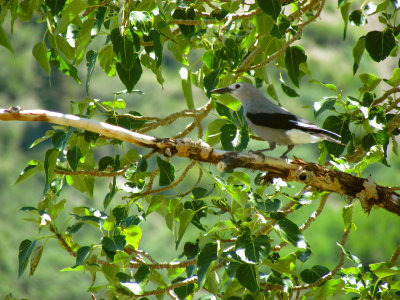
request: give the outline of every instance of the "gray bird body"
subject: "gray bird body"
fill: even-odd
[[[294,145],[309,143],[313,143],[325,140],[344,145],[339,141],[340,135],[320,128],[312,123],[301,118],[278,106],[262,95],[260,91],[248,83],[241,82],[235,83],[225,88],[216,89],[210,92],[221,94],[230,94],[242,103],[244,111],[244,115],[249,126],[256,134],[269,143],[270,148],[258,151],[256,152],[271,150],[275,149],[276,145],[288,145],[288,150],[280,157],[285,157],[288,152],[293,149]],[[334,138],[328,135],[334,136]]]

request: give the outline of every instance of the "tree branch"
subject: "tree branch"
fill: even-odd
[[[42,110],[23,110],[15,107],[8,109],[0,109],[0,120],[9,121],[13,120],[24,121],[43,121],[61,125],[69,126],[98,133],[108,138],[116,139],[130,143],[140,147],[149,148],[168,157],[176,156],[185,157],[197,161],[215,164],[220,172],[228,169],[243,168],[268,172],[264,178],[265,182],[271,182],[273,178],[280,178],[285,181],[296,181],[313,187],[317,189],[337,193],[341,195],[347,195],[353,198],[359,198],[365,211],[369,213],[373,206],[381,207],[400,216],[400,195],[391,188],[377,185],[371,178],[360,178],[347,173],[325,168],[315,163],[309,163],[297,158],[293,161],[257,155],[217,150],[200,140],[196,142],[189,139],[158,138],[130,131],[121,127],[72,115]]]

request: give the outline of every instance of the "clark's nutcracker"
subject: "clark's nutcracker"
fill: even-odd
[[[268,142],[270,147],[267,149],[256,151],[258,153],[275,149],[276,145],[288,145],[287,151],[282,154],[281,158],[286,158],[287,153],[293,149],[294,145],[298,144],[313,143],[325,140],[343,145],[339,140],[341,136],[333,132],[319,128],[318,126],[291,113],[285,109],[276,105],[262,95],[260,91],[250,84],[243,82],[235,83],[228,87],[211,90],[211,93],[224,94],[230,94],[242,103],[246,120],[251,129],[264,140]],[[327,134],[334,136],[332,137],[328,136]]]

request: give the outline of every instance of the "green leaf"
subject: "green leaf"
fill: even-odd
[[[103,237],[101,242],[103,250],[110,259],[113,260],[117,250],[123,251],[124,248],[126,244],[126,240],[125,235],[114,235],[116,236],[108,237]]]
[[[287,96],[292,97],[299,97],[299,95],[295,90],[291,88],[287,85],[283,83],[281,83],[281,88],[282,90]]]
[[[23,0],[22,2],[21,0],[18,6],[18,16],[23,22],[27,22],[31,21],[34,13],[38,8],[41,4],[41,1],[39,0]]]
[[[175,177],[175,170],[173,165],[168,162],[163,160],[159,157],[157,157],[157,162],[160,172],[159,181],[159,185],[161,186],[165,186],[170,184],[174,181]]]
[[[361,260],[356,256],[352,254],[341,245],[342,244],[337,243],[337,244],[342,250],[345,255],[356,267],[358,272],[362,274],[364,273],[364,269],[362,265]]]
[[[195,287],[194,283],[190,283],[190,284],[179,287],[174,289],[175,294],[180,298],[178,299],[188,299],[187,295],[188,296],[194,293],[194,287]],[[177,277],[170,283],[176,283],[185,280],[185,278],[181,277]]]
[[[73,171],[76,171],[78,165],[80,160],[83,156],[79,147],[76,146],[71,149],[68,150],[67,155],[67,160],[70,166]]]
[[[244,184],[250,187],[251,185],[251,181],[250,177],[247,173],[243,172],[240,172],[236,171],[231,173],[229,178],[228,180],[228,184],[232,184],[231,179],[234,179],[235,182],[234,183],[238,182],[242,184]]]
[[[366,158],[366,162],[370,161],[371,163],[380,157],[382,157],[382,158],[381,162],[387,165],[387,160],[386,162],[387,154],[387,149],[389,142],[389,137],[386,131],[384,130],[379,130],[379,131],[375,133],[369,134],[363,137],[361,144],[364,149],[370,152],[371,153],[367,153]],[[376,145],[379,147],[372,148],[372,147]]]
[[[150,269],[149,266],[145,265],[139,267],[135,274],[134,275],[135,282],[139,283],[145,280],[149,277],[150,273]]]
[[[364,73],[359,75],[360,80],[362,81],[364,85],[363,87],[359,89],[361,93],[368,92],[374,90],[377,86],[382,80],[382,79],[372,74],[366,73]]]
[[[286,31],[290,26],[291,25],[289,20],[288,20],[286,16],[282,15],[278,18],[277,23],[278,24],[274,24],[272,28],[270,33],[271,35],[272,36],[277,38],[280,39],[284,37],[286,33]]]
[[[194,12],[193,8],[184,9],[182,8],[177,8],[172,15],[173,20],[174,19],[178,19],[189,20],[194,19]],[[194,33],[195,29],[195,26],[191,25],[184,25],[178,24],[179,28],[181,32],[186,38],[190,39],[190,35]]]
[[[346,38],[348,23],[349,14],[350,10],[351,3],[346,3],[340,7],[340,10],[342,18],[344,22],[343,40],[347,39]]]
[[[247,230],[237,238],[235,245],[235,250],[237,254],[244,262],[249,263],[258,263],[267,257],[270,251],[269,237],[265,235],[261,235],[256,237],[250,235],[250,231]]]
[[[43,245],[39,245],[35,247],[31,255],[30,264],[30,269],[29,276],[31,276],[34,274],[39,263],[44,249],[44,247]]]
[[[369,266],[371,270],[377,277],[381,279],[389,276],[398,275],[400,274],[400,269],[398,266],[394,266],[392,263],[384,262],[382,263],[369,264]]]
[[[361,10],[359,8],[358,10],[354,10],[350,15],[349,17],[349,21],[353,24],[357,26],[360,26],[366,24],[366,19],[363,14]]]
[[[293,47],[288,47],[285,53],[285,63],[286,67],[289,77],[293,84],[297,87],[299,87],[299,79],[300,79],[302,75],[300,71],[300,64],[306,62],[307,58],[307,57],[303,48],[299,46],[291,46]]]
[[[116,176],[114,176],[113,179],[112,184],[110,184],[109,191],[106,195],[104,199],[103,204],[104,208],[106,209],[114,197],[117,191],[116,184]]]
[[[142,232],[139,226],[135,225],[130,225],[130,226],[126,228],[123,231],[124,236],[125,234],[126,242],[137,250],[139,247],[139,242],[142,236]]]
[[[207,217],[207,210],[206,212],[207,205],[205,201],[201,200],[193,200],[191,201],[186,201],[184,204],[184,208],[187,209],[194,211],[195,213],[191,220],[191,223],[201,230],[205,231],[205,229],[201,223],[199,219]]]
[[[36,240],[33,241],[33,242],[27,239],[21,242],[19,247],[18,260],[18,278],[22,275],[28,264],[29,259],[36,244]]]
[[[207,92],[207,97],[210,98],[211,96],[211,90],[215,89],[215,87],[217,87],[219,80],[219,69],[214,69],[214,70],[207,74],[204,78],[204,86]]]
[[[258,5],[264,13],[271,16],[274,20],[278,20],[277,19],[280,14],[281,10],[281,1],[279,0],[257,0],[257,3]]]
[[[336,116],[330,116],[326,118],[323,124],[322,128],[336,133],[342,136],[341,140],[345,145],[351,138],[351,133],[349,127],[350,121],[346,116],[342,115]],[[331,154],[337,157],[344,151],[345,146],[330,142],[324,141],[324,144],[329,154]]]
[[[327,299],[329,295],[336,295],[341,293],[345,288],[345,284],[342,278],[338,278],[340,279],[331,279],[327,281],[318,289],[318,293],[316,294],[315,299]]]
[[[180,224],[178,232],[178,237],[176,243],[176,248],[178,247],[181,240],[187,228],[196,212],[193,210],[187,209],[185,209],[180,213],[179,218],[179,222]]]
[[[55,41],[57,49],[61,51],[62,54],[70,61],[74,59],[75,53],[75,49],[72,47],[70,45],[67,41],[66,39],[59,35],[56,35],[55,37]]]
[[[50,183],[53,178],[55,168],[59,152],[57,149],[53,148],[53,149],[48,149],[45,155],[44,165],[45,175],[46,180],[45,185],[44,194],[46,194],[49,188]]]
[[[349,227],[351,227],[353,223],[352,224],[353,209],[353,205],[346,205],[342,210],[342,215],[344,223],[344,228],[347,229],[352,229]]]
[[[283,232],[287,240],[293,245],[298,248],[306,249],[306,243],[305,239],[303,235],[300,231],[298,226],[287,218],[283,218],[276,221],[279,227]]]
[[[393,87],[396,87],[400,85],[400,68],[397,68],[393,70],[392,77],[388,80],[384,79],[384,81],[388,84]]]
[[[210,69],[217,69],[219,66],[219,60],[215,52],[216,51],[210,50],[206,51],[205,51],[202,57],[202,60],[205,65]]]
[[[272,262],[268,259],[263,262],[264,263],[269,266],[275,271],[279,272],[280,273],[293,273],[296,267],[295,268],[295,263],[298,259],[296,254],[295,253],[291,253],[283,257],[277,259]]]
[[[365,49],[365,36],[361,36],[363,37],[360,37],[353,49],[353,56],[354,60],[353,67],[353,74],[354,76],[359,67],[361,59]]]
[[[121,160],[121,161],[124,160],[127,162],[125,163],[132,163],[137,162],[140,158],[140,156],[137,149],[133,148],[128,150]]]
[[[97,58],[98,55],[96,51],[92,50],[89,50],[86,55],[87,64],[87,69],[86,88],[86,94],[89,96],[90,81],[93,73]]]
[[[234,124],[230,123],[223,125],[220,130],[221,130],[221,135],[220,137],[222,146],[224,150],[233,151],[240,151],[245,150],[247,146],[249,141],[249,134],[246,127],[237,128]]]
[[[117,100],[109,101],[105,101],[101,102],[101,104],[107,106],[113,110],[126,108],[126,102],[122,99],[115,99]],[[118,120],[117,118],[115,123],[113,122],[112,124],[126,128],[122,123],[121,119],[126,120],[122,118],[119,118]],[[131,124],[129,124],[127,128],[127,129],[131,129],[129,125]],[[108,123],[112,123],[108,120],[107,121]],[[128,119],[130,119],[129,117]]]
[[[300,274],[301,279],[306,283],[311,284],[315,282],[325,275],[329,273],[329,269],[324,266],[318,265],[314,265],[311,269],[307,269],[303,270]]]
[[[194,108],[194,106],[191,82],[189,73],[191,72],[184,67],[182,67],[179,72],[181,79],[181,84],[183,93],[186,100],[188,110]]]
[[[227,120],[223,119],[216,119],[209,123],[207,128],[205,142],[212,146],[220,142],[221,134],[221,127],[227,124]]]
[[[32,52],[33,55],[38,62],[42,69],[48,74],[50,74],[50,65],[47,56],[47,48],[44,42],[40,42],[34,46]]]
[[[235,143],[236,138],[239,134],[239,130],[238,129],[234,124],[230,123],[223,125],[220,130],[221,130],[221,137],[220,135],[221,142],[223,149],[229,151],[233,151],[235,148],[234,141]]]
[[[370,56],[374,61],[379,62],[383,60],[388,57],[390,53],[396,45],[396,40],[392,30],[388,29],[382,32],[380,31],[372,31],[367,34],[365,40],[365,45],[366,49]]]
[[[137,65],[138,54],[137,52],[140,48],[140,39],[138,35],[131,29],[126,30],[122,36],[121,36],[119,28],[114,28],[111,33],[111,40],[113,45],[113,49],[116,55],[119,62],[120,67],[122,67],[128,74],[130,70],[137,68],[136,63]],[[117,66],[117,72],[118,70],[118,64]]]
[[[109,156],[105,156],[100,159],[98,164],[99,168],[99,171],[103,171],[104,170],[109,166],[113,167],[114,170],[115,168],[115,161],[113,157]]]
[[[313,106],[314,110],[314,117],[316,118],[323,112],[327,110],[334,110],[334,106],[336,102],[336,98],[335,98],[327,97],[329,98],[324,98],[323,100],[316,102],[315,101]]]
[[[106,74],[111,77],[115,75],[116,71],[116,62],[117,62],[116,58],[116,54],[114,53],[113,46],[111,45],[107,45],[107,46],[101,49],[98,54],[99,63],[101,67]]]
[[[67,227],[66,232],[68,234],[73,234],[77,232],[81,229],[84,224],[83,222],[79,222],[77,223],[76,223],[72,225]]]
[[[49,207],[47,211],[48,215],[50,215],[51,219],[55,219],[59,213],[60,212],[64,210],[64,207],[67,200],[65,199],[64,199],[60,201],[56,203],[55,203],[50,206]]]
[[[130,70],[126,70],[121,63],[117,63],[116,66],[116,70],[118,75],[120,79],[127,89],[129,93],[131,93],[133,89],[141,77],[141,76],[143,72],[139,58],[137,58],[134,62],[133,66]]]
[[[184,255],[189,259],[193,259],[198,254],[200,249],[199,248],[198,243],[194,244],[190,242],[186,242],[184,246]]]
[[[197,264],[197,270],[198,280],[199,290],[203,286],[205,279],[206,274],[209,267],[212,262],[218,258],[217,249],[217,244],[213,242],[214,243],[210,243],[206,244],[199,254]]]
[[[79,191],[83,193],[87,193],[90,198],[93,198],[93,192],[95,179],[94,176],[84,175],[76,175],[72,176],[67,174],[66,178],[67,184],[74,187],[75,188]]]
[[[156,77],[158,83],[160,83],[162,87],[164,85],[162,84],[166,81],[165,80],[162,73],[162,68],[158,67],[157,65],[157,61],[152,58],[148,55],[146,54],[142,54],[140,57],[141,64],[148,69],[150,69]]]
[[[78,84],[81,84],[81,81],[78,76],[77,69],[73,66],[65,61],[62,57],[58,55],[57,50],[53,48],[52,48],[48,50],[47,54],[47,58],[51,65],[59,70],[68,76],[72,77]]]
[[[84,262],[88,257],[91,247],[87,246],[84,246],[79,248],[76,253],[77,254],[76,258],[76,262],[74,268],[78,266],[83,264]]]
[[[269,212],[275,212],[279,210],[282,204],[280,200],[275,198],[276,199],[270,200],[272,199],[267,199],[263,201],[259,202],[257,202],[257,209],[262,210]]]
[[[65,32],[70,24],[79,14],[81,12],[87,8],[88,7],[88,3],[86,1],[82,0],[72,0],[63,10],[61,19],[57,24],[57,26],[55,32],[56,35]]]
[[[92,32],[95,21],[96,20],[92,17],[84,21],[78,34],[75,43],[76,55],[76,59],[75,64],[78,65],[80,64],[85,56],[85,54],[86,50],[92,39],[91,38],[91,32]],[[95,52],[92,50],[88,51],[91,52]]]
[[[240,284],[252,292],[254,292],[258,290],[258,282],[257,280],[258,276],[255,265],[248,264],[244,263],[244,264],[239,265],[236,271],[236,275],[235,276],[237,280],[238,280]]]
[[[18,178],[15,183],[16,184],[17,184],[23,181],[40,172],[43,171],[44,166],[43,162],[34,160],[30,160],[32,161],[29,161],[24,169],[20,174]]]
[[[160,37],[160,33],[156,30],[154,30],[152,39],[153,39],[154,51],[156,58],[157,63],[156,65],[158,69],[162,64],[163,56],[163,45],[161,44]]]

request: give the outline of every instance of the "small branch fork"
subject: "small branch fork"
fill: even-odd
[[[94,120],[81,118],[77,116],[42,110],[24,110],[0,109],[0,120],[7,121],[13,120],[24,121],[43,121],[90,131],[100,134],[107,138],[117,139],[144,148],[149,148],[168,157],[176,156],[188,158],[195,161],[215,164],[220,172],[228,169],[243,168],[269,172],[264,179],[268,182],[275,178],[280,178],[285,181],[296,181],[318,189],[349,196],[359,198],[365,211],[369,213],[373,206],[381,207],[400,216],[400,195],[391,188],[376,185],[371,178],[366,179],[335,170],[328,169],[313,163],[308,163],[297,158],[293,161],[288,162],[282,159],[256,155],[216,150],[201,140],[195,142],[186,138],[182,139],[158,138],[131,131],[114,125]]]

